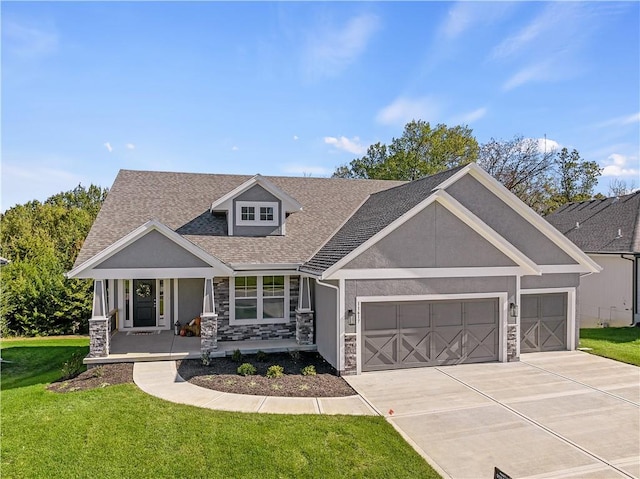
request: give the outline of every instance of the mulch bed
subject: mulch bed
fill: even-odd
[[[114,363],[112,364],[106,364],[92,368],[72,378],[51,383],[48,387],[49,390],[62,393],[100,388],[112,385],[128,383],[133,383],[133,363]]]
[[[178,373],[186,380],[193,384],[206,388],[224,392],[254,395],[296,397],[342,397],[357,394],[344,379],[337,376],[334,368],[330,365],[318,353],[301,352],[296,354],[286,353],[271,353],[259,361],[255,355],[245,355],[239,363],[230,357],[212,359],[210,366],[204,366],[200,360],[182,360],[177,363]],[[279,378],[268,378],[264,375],[270,365],[281,365],[284,369],[284,376]],[[246,362],[253,365],[257,370],[256,375],[242,376],[237,374],[238,365]],[[314,376],[305,376],[301,374],[301,369],[312,364],[318,373]]]

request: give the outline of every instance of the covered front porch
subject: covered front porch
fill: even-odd
[[[187,337],[175,335],[173,331],[163,330],[161,331],[118,331],[113,333],[110,339],[110,350],[108,355],[100,357],[88,357],[83,361],[89,365],[124,362],[160,361],[165,360],[198,359],[202,358],[201,337]],[[266,353],[279,352],[302,351],[316,351],[316,345],[299,345],[295,339],[276,339],[272,340],[218,341],[216,350],[210,353],[210,357],[223,357],[231,354],[237,349],[243,354],[254,354],[260,350]]]

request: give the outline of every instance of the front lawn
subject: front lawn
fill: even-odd
[[[43,339],[39,340],[4,340],[1,358],[12,362],[1,364],[1,478],[53,477],[86,478],[133,477],[286,478],[290,477],[435,478],[440,477],[396,432],[382,417],[372,417],[275,415],[230,413],[174,404],[147,395],[131,384],[112,386],[88,391],[60,394],[46,390],[46,384],[60,377],[60,366],[76,352],[86,353],[88,341],[84,339]]]
[[[636,327],[625,327],[621,328],[597,328],[581,329],[579,347],[592,349],[587,352],[638,366],[640,366],[640,328]]]

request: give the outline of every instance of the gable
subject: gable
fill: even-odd
[[[254,185],[245,191],[237,195],[234,199],[234,201],[261,201],[276,202],[280,202],[279,198],[274,195],[268,191],[258,184]]]
[[[470,175],[465,175],[447,187],[446,191],[464,206],[538,265],[553,265],[576,264],[578,263],[533,225],[474,178]]]
[[[511,259],[440,204],[436,202],[431,204],[419,213],[363,252],[343,267],[346,269],[395,268],[440,268],[518,266]]]
[[[211,266],[156,230],[150,230],[149,232],[95,266],[95,269],[153,268],[178,268],[209,267]]]

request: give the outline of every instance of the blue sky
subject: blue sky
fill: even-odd
[[[606,193],[612,178],[640,184],[640,4],[636,2],[525,2],[296,3],[46,2],[40,3],[2,2],[2,209],[91,183],[109,187],[120,168],[222,173],[329,176],[337,166],[362,155],[370,144],[400,136],[405,123],[414,118],[447,125],[468,124],[481,144],[493,137],[508,140],[515,135],[548,140],[550,144],[576,148],[584,159],[597,161],[605,170],[597,190]]]

